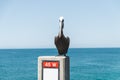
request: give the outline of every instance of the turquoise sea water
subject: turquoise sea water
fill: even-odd
[[[69,49],[68,54],[70,57],[70,80],[120,80],[120,48],[81,48],[75,49],[75,48],[73,49]],[[37,62],[38,56],[52,56],[57,55],[57,50],[55,49],[1,49],[0,52],[0,80],[37,80]]]

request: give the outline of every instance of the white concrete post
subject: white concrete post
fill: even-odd
[[[70,64],[69,57],[67,56],[41,56],[39,57],[38,58],[38,80],[70,80],[70,66],[69,68]]]

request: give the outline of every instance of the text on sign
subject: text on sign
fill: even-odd
[[[58,68],[59,66],[59,62],[57,61],[44,61],[42,65],[44,69],[45,68]]]

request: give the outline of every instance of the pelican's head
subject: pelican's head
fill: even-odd
[[[64,27],[64,18],[61,16],[59,19],[60,28],[63,29]]]

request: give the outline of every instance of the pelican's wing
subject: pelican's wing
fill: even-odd
[[[69,48],[70,40],[70,38],[68,37],[66,37],[67,47],[68,48]]]
[[[55,42],[54,42],[56,46],[56,47],[59,51],[61,47],[60,48],[61,44],[60,46],[60,41],[58,36],[55,37]]]
[[[55,36],[54,43],[56,46],[57,48],[57,44],[58,38],[59,37]]]

